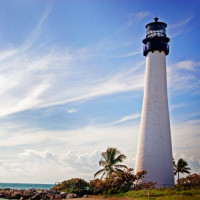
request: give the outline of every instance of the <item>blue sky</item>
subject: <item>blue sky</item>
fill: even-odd
[[[151,22],[157,13],[160,20],[168,24],[167,33],[170,38],[170,53],[167,57],[168,91],[173,150],[175,160],[181,157],[187,160],[193,172],[200,172],[200,157],[199,153],[200,129],[200,111],[199,107],[200,93],[200,52],[199,45],[200,25],[199,21],[200,17],[199,10],[200,2],[192,0],[188,1],[167,1],[123,0],[65,0],[53,1],[0,0],[0,7],[0,142],[0,182],[15,182],[52,183],[74,177],[80,177],[91,181],[95,172],[99,169],[98,162],[100,158],[100,153],[108,147],[117,147],[128,156],[126,164],[134,169],[142,105],[145,67],[145,58],[142,54],[143,45],[142,40],[145,36],[145,24]]]

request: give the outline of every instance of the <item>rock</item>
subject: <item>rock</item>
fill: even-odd
[[[69,199],[74,198],[78,198],[78,195],[74,193],[70,193],[72,194],[68,194],[66,198]]]
[[[21,192],[17,191],[15,191],[11,194],[10,199],[20,199],[21,197]]]
[[[67,194],[66,192],[62,192],[59,194],[59,198],[63,199],[66,198]]]
[[[3,197],[3,192],[0,192],[0,198]]]
[[[49,192],[47,190],[43,190],[43,194],[47,194]]]
[[[29,199],[31,200],[40,200],[40,196],[41,195],[38,194],[34,195],[34,196]]]
[[[83,198],[87,198],[88,196],[86,193],[83,197]]]
[[[37,192],[40,196],[41,194],[42,196],[43,192],[42,190],[38,190]]]
[[[6,194],[5,196],[5,192],[1,192],[0,195],[1,198],[5,198]]]
[[[57,192],[50,190],[46,190],[45,189],[46,193],[55,194]]]
[[[30,196],[34,196],[32,194],[28,193],[23,193],[22,195],[23,199],[28,199],[32,197]]]
[[[36,192],[36,190],[34,189],[28,189],[27,192],[32,193]]]
[[[53,194],[54,195],[49,196],[51,195],[47,195],[46,198],[48,199],[53,199],[51,200],[55,199],[55,195]],[[47,197],[48,197],[49,198],[47,198]]]

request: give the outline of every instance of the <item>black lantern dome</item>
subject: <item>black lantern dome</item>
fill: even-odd
[[[158,22],[158,18],[157,17],[153,19],[156,21],[147,24],[145,27],[146,29],[146,37],[147,38],[143,39],[144,47],[143,51],[143,55],[146,56],[150,51],[153,52],[156,50],[161,51],[159,52],[164,51],[167,56],[169,53],[169,47],[168,43],[170,40],[166,35],[166,30],[167,24],[163,22]]]

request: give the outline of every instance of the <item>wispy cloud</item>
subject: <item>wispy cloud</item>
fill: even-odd
[[[123,55],[117,56],[116,57],[120,58],[134,56],[139,54],[143,54],[142,53],[141,51],[134,51]]]
[[[77,109],[71,108],[72,109],[68,109],[67,112],[68,113],[77,113],[79,111]]]
[[[192,20],[193,16],[192,15],[190,16],[185,19],[174,24],[170,24],[170,26],[169,24],[170,28],[175,28],[183,26],[187,24]]]
[[[192,60],[183,60],[185,61],[181,61],[177,63],[176,64],[176,65],[178,68],[192,71],[196,71],[198,68],[196,67],[199,67],[200,70],[200,62],[196,62]]]
[[[94,49],[87,48],[87,50],[78,49],[70,52],[68,49],[60,51],[52,50],[50,52],[38,54],[34,54],[34,49],[28,50],[23,55],[19,53],[12,57],[12,59],[8,58],[3,61],[0,61],[1,67],[1,73],[0,80],[3,94],[0,101],[2,108],[0,112],[0,116],[4,116],[10,114],[28,109],[40,108],[62,104],[77,101],[88,100],[96,98],[96,97],[134,90],[141,90],[143,86],[143,72],[140,67],[145,64],[144,62],[138,63],[130,69],[114,74],[110,74],[105,77],[101,77],[95,76],[89,79],[85,78],[84,84],[79,80],[83,80],[82,71],[92,71],[88,68],[82,69],[82,67],[91,57],[89,56]],[[80,60],[83,56],[84,60]]]
[[[134,13],[129,13],[128,18],[128,22],[127,20],[126,26],[127,28],[131,26],[136,23],[138,24],[139,23],[148,16],[150,15],[150,12],[148,11],[140,11],[142,12]]]
[[[19,47],[13,47],[7,50],[1,51],[0,54],[0,61],[6,59],[11,58],[9,57],[17,56],[22,53],[28,50],[37,40],[39,36],[41,28],[51,11],[51,10],[50,6],[48,9],[41,18],[40,20],[33,31],[32,32],[28,37],[26,41]]]
[[[185,103],[178,103],[180,104],[175,104],[170,106],[170,111],[175,110],[175,109],[187,106],[187,104]]]
[[[170,65],[167,70],[168,72],[168,81],[170,90],[172,90],[172,94],[177,95],[183,93],[185,93],[189,91],[194,93],[198,91],[199,91],[200,86],[200,82],[198,77],[198,73],[193,73],[197,70],[200,63],[195,61],[189,60],[185,61],[184,59],[184,61],[180,61],[176,63]],[[187,69],[187,73],[183,72]]]
[[[186,29],[184,28],[183,30],[183,26],[184,27],[193,19],[193,15],[192,15],[188,17],[187,18],[182,20],[183,21],[180,21],[174,24],[169,24],[169,34],[171,38],[175,37],[183,33],[183,31],[184,33]]]
[[[126,116],[124,117],[119,120],[116,121],[111,123],[110,125],[115,125],[123,123],[130,120],[137,119],[141,117],[141,114],[139,113],[137,113],[132,115]]]

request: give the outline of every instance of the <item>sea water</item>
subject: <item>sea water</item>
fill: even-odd
[[[53,185],[55,184],[36,184],[20,183],[0,183],[0,188],[5,189],[5,188],[16,189],[26,189],[24,190],[31,189],[49,189],[55,186]]]

